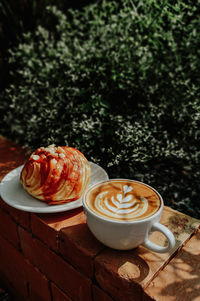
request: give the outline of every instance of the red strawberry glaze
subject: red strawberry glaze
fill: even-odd
[[[54,201],[53,197],[55,193],[57,193],[59,187],[63,180],[68,182],[68,184],[72,189],[71,194],[76,195],[77,197],[69,200],[71,201],[77,199],[81,196],[79,194],[82,187],[82,180],[81,175],[82,161],[80,157],[84,157],[81,152],[74,148],[70,147],[61,147],[55,148],[53,153],[46,149],[42,147],[37,149],[27,162],[24,167],[27,171],[25,181],[26,182],[30,174],[32,174],[35,163],[39,164],[40,174],[41,179],[40,183],[42,190],[43,197],[47,203],[57,203],[66,202],[66,200],[60,201]],[[65,155],[59,155],[63,153]]]

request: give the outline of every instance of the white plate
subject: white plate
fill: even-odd
[[[1,198],[9,205],[20,210],[25,211],[37,213],[51,213],[67,211],[72,209],[77,208],[82,206],[82,198],[72,202],[64,204],[58,205],[49,205],[44,202],[40,201],[32,196],[28,194],[21,184],[19,178],[20,180],[20,174],[23,167],[24,166],[20,166],[7,174],[3,179],[0,185]],[[108,176],[105,170],[101,167],[94,163],[90,162],[91,170],[91,179],[89,185],[90,186],[100,181],[107,180]]]

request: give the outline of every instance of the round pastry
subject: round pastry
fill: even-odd
[[[36,198],[46,202],[49,204],[60,204],[79,199],[85,191],[90,181],[91,171],[89,163],[83,154],[75,148],[64,146],[63,147],[51,145],[45,148],[41,147],[39,148],[33,153],[25,164],[21,172],[20,181],[27,192]]]

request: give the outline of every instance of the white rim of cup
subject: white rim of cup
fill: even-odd
[[[152,187],[149,185],[140,181],[135,180],[131,179],[121,178],[116,178],[112,179],[104,180],[94,184],[87,189],[83,196],[83,202],[82,200],[83,206],[83,207],[93,215],[98,218],[104,221],[114,223],[130,224],[137,223],[142,223],[142,222],[150,220],[160,214],[164,206],[163,198],[162,197],[157,190]],[[159,197],[161,204],[161,205],[158,211],[154,214],[146,218],[145,218],[138,220],[124,221],[118,220],[114,220],[107,218],[101,217],[103,216],[98,215],[90,210],[86,204],[85,199],[85,197],[89,190],[91,190],[96,186],[101,185],[101,184],[110,182],[112,181],[126,181],[139,183],[146,186],[154,191]]]

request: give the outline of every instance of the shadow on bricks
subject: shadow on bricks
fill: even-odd
[[[175,291],[179,297],[179,300],[200,300],[200,254],[193,254],[186,250],[183,250],[181,256],[181,260],[171,261],[171,267],[173,275],[173,282],[169,284],[161,290],[162,296],[174,296]],[[181,293],[178,292],[181,287]],[[199,237],[199,245],[200,243],[200,235]]]

